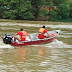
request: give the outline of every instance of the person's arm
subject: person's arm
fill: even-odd
[[[29,34],[28,35],[29,37],[31,41],[32,41],[32,40]]]
[[[21,32],[20,30],[19,32],[15,33],[14,36],[23,34]]]
[[[16,33],[13,35],[16,36],[18,34]]]
[[[47,32],[48,37],[50,37],[50,36]]]
[[[47,31],[48,30],[44,30],[45,34],[46,32],[48,36],[46,37],[50,37],[50,36]]]

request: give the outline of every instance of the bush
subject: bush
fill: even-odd
[[[62,17],[59,19],[65,19],[69,18],[69,10],[67,6],[68,5],[63,4],[59,4],[58,9],[59,7],[59,13],[58,14]]]
[[[39,13],[40,18],[41,17],[44,17],[48,15],[48,11],[46,10],[41,10]]]
[[[16,16],[15,15],[17,12],[17,10],[11,10],[7,11],[4,11],[4,13],[3,18],[14,19],[15,19]]]
[[[58,12],[55,10],[54,10],[50,12],[51,16],[51,20],[55,21],[55,20],[59,19],[57,18]]]
[[[60,4],[59,3],[58,8],[56,11],[54,8],[54,10],[50,12],[52,17],[51,20],[57,20],[68,19],[69,17],[69,11],[68,7],[64,4]]]
[[[69,8],[70,6],[70,18],[72,18],[72,3],[71,1]]]

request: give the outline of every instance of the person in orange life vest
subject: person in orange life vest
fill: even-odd
[[[25,41],[27,34],[32,42],[30,35],[25,31],[21,28],[19,32],[14,35],[14,40],[15,42],[17,38],[18,41]],[[17,36],[18,34],[19,36],[20,37]]]
[[[45,26],[43,26],[43,27],[39,29],[38,34],[38,38],[41,39],[48,38],[49,37],[49,33],[48,35],[46,28],[45,30]],[[47,36],[44,36],[45,33],[47,33]]]

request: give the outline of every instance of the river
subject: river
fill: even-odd
[[[12,20],[0,19],[0,72],[72,72],[72,22],[57,22],[41,21],[32,21],[16,20]],[[60,34],[56,37],[56,39],[49,43],[40,44],[25,46],[16,47],[9,45],[4,44],[2,40],[2,36],[5,34],[9,34],[13,35],[21,29],[19,28],[22,28],[29,33],[36,33],[40,27],[44,26],[42,25],[45,25],[47,30],[49,31],[54,30],[60,30]]]

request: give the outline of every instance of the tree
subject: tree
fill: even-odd
[[[72,18],[72,3],[71,1],[69,7],[70,7],[69,11],[70,9],[70,18]]]
[[[35,18],[34,17],[34,15],[32,13],[32,8],[31,3],[26,0],[11,0],[8,4],[7,6],[8,10],[4,11],[4,13],[3,18],[16,19],[23,19],[27,20]]]
[[[32,10],[35,16],[36,19],[39,15],[39,11],[41,6],[45,5],[46,1],[44,0],[31,0],[31,4],[33,8],[33,10]]]
[[[46,1],[46,5],[49,6],[54,6],[53,1],[54,0],[44,0]]]
[[[6,9],[7,11],[7,5],[10,0],[0,0],[0,17],[4,16],[3,15],[3,13]]]
[[[71,4],[71,0],[0,0],[0,17],[1,17],[9,19],[20,19],[27,20],[31,20],[35,19],[39,16],[44,17],[42,16],[47,16],[48,14],[48,12],[45,10],[40,10],[41,7],[49,6],[52,7],[50,6],[55,6],[59,9],[57,10],[53,9],[55,10],[51,10],[53,11],[49,13],[51,15],[52,19],[59,19],[68,18],[70,13],[70,17],[72,17],[72,7],[70,6]],[[70,12],[69,14],[69,10],[70,8]]]
[[[67,4],[67,0],[53,0],[53,2],[54,6],[58,6],[60,4],[65,4],[66,5]]]
[[[53,10],[51,13],[52,17],[52,20],[57,20],[68,19],[69,17],[69,10],[67,6],[68,5],[63,4],[59,4],[58,7],[58,9],[57,10]]]

